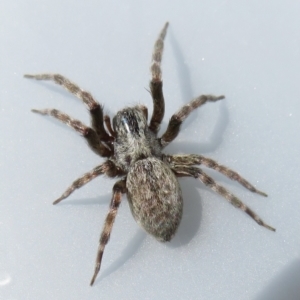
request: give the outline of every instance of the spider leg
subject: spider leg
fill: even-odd
[[[191,154],[189,155],[169,155],[165,156],[165,160],[172,165],[183,165],[187,166],[196,165],[204,165],[209,168],[213,169],[219,172],[232,180],[236,181],[249,190],[260,195],[267,197],[267,194],[263,192],[256,189],[253,185],[243,178],[240,174],[223,165],[218,164],[215,160],[210,159],[201,155]]]
[[[94,273],[91,281],[90,284],[92,286],[100,270],[102,258],[105,247],[109,240],[113,225],[117,212],[118,209],[121,202],[121,198],[122,194],[126,193],[126,181],[127,180],[123,179],[117,182],[116,182],[113,188],[113,194],[112,199],[110,204],[110,208],[105,220],[104,227],[102,231],[99,243],[96,260]]]
[[[172,116],[170,120],[166,131],[162,136],[160,139],[161,140],[161,144],[164,148],[166,146],[172,141],[176,138],[180,130],[180,127],[182,123],[189,115],[192,111],[199,107],[207,102],[214,102],[225,98],[225,96],[221,95],[222,96],[206,95],[201,95],[187,104],[180,108],[180,110]]]
[[[104,174],[108,175],[109,177],[113,177],[117,176],[119,172],[113,162],[109,160],[106,161],[106,162],[96,167],[89,172],[86,173],[82,176],[74,181],[60,197],[53,202],[54,205],[57,204],[68,197],[71,193],[73,193],[75,190],[80,188],[98,176]]]
[[[109,136],[104,127],[103,118],[103,108],[93,97],[90,93],[83,90],[77,85],[66,78],[59,74],[39,74],[35,75],[25,74],[24,77],[27,78],[39,80],[50,80],[55,82],[55,83],[60,85],[68,91],[73,94],[84,102],[87,106],[90,112],[92,122],[92,126],[96,132],[99,137],[100,141],[111,141],[112,137]]]
[[[164,26],[157,39],[155,43],[153,52],[152,57],[152,62],[150,70],[151,70],[152,78],[150,84],[150,88],[154,106],[152,115],[149,127],[152,132],[157,133],[159,129],[162,120],[164,116],[165,108],[163,92],[162,87],[163,85],[161,77],[162,77],[161,66],[162,57],[164,45],[164,41],[169,23],[167,22]]]
[[[177,176],[187,176],[197,178],[204,184],[219,194],[230,202],[234,206],[240,209],[249,215],[256,222],[260,225],[272,231],[275,231],[275,229],[267,224],[252,210],[246,205],[238,198],[222,186],[216,183],[213,178],[209,176],[199,168],[195,167],[179,165],[172,169]]]
[[[95,153],[101,155],[99,156],[107,157],[111,156],[112,152],[112,150],[106,146],[100,141],[98,136],[96,133],[92,128],[88,127],[78,120],[72,118],[66,114],[56,109],[45,109],[41,110],[33,109],[32,112],[38,113],[44,115],[50,115],[71,127],[81,134],[87,141],[90,147]]]

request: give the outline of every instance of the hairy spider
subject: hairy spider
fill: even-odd
[[[194,165],[202,165],[211,168],[236,181],[252,192],[265,196],[266,194],[258,190],[236,172],[220,164],[213,160],[197,154],[177,155],[166,155],[161,151],[177,137],[182,123],[193,110],[208,102],[214,102],[225,98],[223,96],[201,95],[182,107],[171,117],[166,131],[161,137],[157,136],[164,115],[165,107],[162,86],[161,62],[168,23],[166,23],[155,43],[152,56],[150,89],[154,107],[150,122],[148,125],[148,109],[142,105],[124,108],[115,115],[111,126],[110,116],[103,115],[103,107],[95,100],[91,94],[83,90],[63,76],[55,74],[23,75],[27,78],[32,78],[38,80],[50,80],[60,85],[83,101],[88,107],[91,117],[91,127],[87,126],[78,120],[72,118],[66,114],[55,109],[31,110],[42,115],[50,115],[73,128],[84,137],[93,151],[103,157],[107,157],[106,161],[81,177],[74,181],[71,185],[53,204],[58,203],[69,196],[74,190],[80,188],[98,176],[104,174],[110,177],[122,177],[114,185],[109,211],[106,217],[98,248],[94,273],[90,285],[93,285],[99,271],[104,250],[110,236],[122,195],[126,193],[132,214],[138,224],[158,240],[164,242],[172,239],[180,223],[182,216],[183,202],[180,186],[176,177],[190,177],[197,178],[204,184],[228,200],[231,204],[245,212],[259,224],[274,232],[276,230],[267,224],[238,198],[216,182],[201,169]]]

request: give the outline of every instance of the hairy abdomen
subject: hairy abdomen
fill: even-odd
[[[128,173],[126,185],[128,190],[128,199],[132,213],[137,223],[157,239],[161,241],[169,241],[174,235],[180,223],[182,215],[183,204],[180,186],[176,177],[169,167],[162,161],[154,157],[149,158],[137,161],[130,169]]]

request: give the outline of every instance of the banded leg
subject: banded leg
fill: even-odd
[[[166,23],[159,35],[158,39],[155,43],[153,52],[152,57],[152,62],[150,70],[152,75],[152,79],[150,83],[150,88],[154,106],[152,115],[149,127],[152,132],[157,133],[159,129],[162,120],[164,116],[165,108],[164,98],[163,94],[162,85],[163,87],[162,80],[161,64],[164,45],[164,38],[165,38],[168,26],[168,23]]]
[[[111,202],[109,211],[106,217],[103,230],[101,234],[96,260],[94,273],[91,281],[90,284],[92,286],[100,270],[102,258],[105,247],[109,240],[117,212],[118,209],[121,202],[121,198],[122,194],[126,193],[126,180],[124,179],[117,182],[116,183],[113,188],[113,194]]]
[[[165,159],[171,166],[176,165],[183,165],[187,166],[196,165],[204,165],[209,168],[213,169],[219,172],[234,181],[236,181],[246,188],[252,192],[256,193],[265,197],[267,197],[267,194],[257,189],[240,175],[238,173],[223,165],[218,164],[215,160],[210,159],[201,155],[191,154],[189,155],[165,155]]]
[[[112,162],[108,160],[104,163],[96,167],[89,172],[84,174],[83,176],[75,180],[59,198],[53,202],[54,205],[57,204],[66,198],[77,189],[81,188],[83,186],[88,183],[95,178],[100,175],[105,174],[111,177],[116,177],[114,176],[118,175],[118,171],[116,167]]]
[[[267,224],[252,210],[246,205],[238,198],[222,186],[218,184],[209,176],[199,168],[188,166],[178,165],[172,169],[177,176],[188,176],[192,177],[197,178],[207,186],[219,194],[230,202],[234,206],[240,209],[246,213],[256,222],[260,225],[272,231],[275,231],[275,229]]]
[[[88,127],[78,120],[72,118],[66,114],[56,109],[44,109],[42,110],[32,109],[32,112],[38,113],[42,115],[50,115],[71,127],[81,134],[87,141],[91,149],[97,154],[98,154],[103,157],[108,157],[112,155],[112,153],[111,149],[106,146],[100,141],[98,136],[94,130],[92,128]]]
[[[166,146],[172,141],[176,138],[180,130],[180,127],[182,123],[188,116],[192,111],[199,107],[207,102],[214,102],[225,98],[225,96],[221,95],[222,96],[206,95],[201,95],[187,104],[182,107],[179,111],[172,116],[169,122],[166,132],[162,135],[161,140],[161,144],[164,148]]]
[[[107,142],[112,140],[112,139],[105,130],[103,120],[103,109],[101,105],[96,101],[90,93],[83,90],[77,85],[66,78],[59,74],[41,74],[33,75],[27,74],[23,77],[27,78],[39,80],[50,80],[61,86],[81,100],[86,104],[90,112],[91,117],[92,121],[92,126],[98,135],[100,140]]]

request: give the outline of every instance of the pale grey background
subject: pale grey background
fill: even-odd
[[[300,62],[300,1],[210,1],[109,1],[47,1],[1,1],[0,18],[0,156],[0,299],[256,299],[298,299],[300,282],[300,200],[299,168]],[[220,175],[209,171],[220,183],[225,185],[248,204],[267,222],[277,228],[276,234],[266,230],[195,180],[181,180],[185,202],[183,219],[177,235],[171,243],[161,244],[145,234],[134,222],[125,197],[118,214],[111,240],[105,251],[101,272],[93,288],[88,285],[93,272],[98,239],[108,207],[114,180],[98,178],[57,207],[50,205],[73,180],[103,161],[89,150],[83,139],[70,129],[52,119],[32,114],[29,109],[55,107],[87,123],[89,116],[83,104],[54,84],[30,81],[22,78],[23,73],[60,72],[91,92],[105,107],[105,112],[112,115],[127,104],[144,103],[152,110],[152,102],[148,93],[149,69],[152,48],[159,31],[166,20],[170,21],[163,64],[164,91],[166,100],[166,117],[162,130],[171,114],[192,98],[202,93],[226,94],[226,99],[222,103],[208,104],[191,116],[174,144],[167,148],[168,152],[201,153],[235,169],[270,196],[266,199],[250,192]]]

